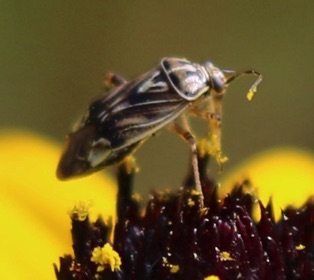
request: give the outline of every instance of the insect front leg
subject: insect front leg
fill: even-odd
[[[191,132],[190,131],[188,123],[185,117],[182,117],[183,122],[182,122],[184,127],[182,127],[176,123],[172,123],[169,127],[170,129],[174,131],[186,141],[190,144],[191,149],[192,153],[192,164],[194,176],[195,183],[195,187],[198,192],[200,196],[200,205],[202,209],[204,206],[204,197],[202,189],[199,171],[198,166],[198,160],[197,155],[198,157],[197,150],[197,146],[195,138]]]
[[[121,85],[128,82],[127,81],[127,80],[123,78],[123,77],[112,72],[109,72],[105,74],[104,81],[104,86],[106,90],[109,90],[117,86]]]
[[[199,149],[201,152],[201,156],[206,153],[214,157],[219,165],[220,169],[222,169],[222,164],[228,160],[225,156],[222,155],[221,142],[221,136],[222,114],[222,97],[209,97],[207,105],[207,108],[202,110],[196,107],[197,108],[192,109],[191,113],[197,117],[207,120],[209,125],[209,135],[208,139],[204,139],[200,141],[199,145]]]

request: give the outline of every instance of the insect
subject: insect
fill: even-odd
[[[213,137],[211,143],[213,147],[212,154],[217,158],[221,157],[220,150],[221,102],[224,93],[229,83],[242,75],[251,74],[258,77],[250,89],[250,93],[254,92],[262,79],[261,74],[253,70],[237,73],[232,70],[221,70],[208,61],[201,65],[180,58],[163,58],[157,67],[140,76],[132,81],[127,81],[121,77],[112,73],[106,74],[106,92],[98,99],[92,102],[83,118],[78,122],[66,138],[66,144],[57,169],[57,177],[63,180],[92,173],[110,165],[117,164],[130,155],[148,139],[162,128],[168,126],[186,140],[191,145],[193,166],[196,188],[202,197],[201,185],[198,172],[197,153],[197,146],[195,138],[190,131],[187,116],[191,114],[197,117],[208,120]],[[181,118],[181,124],[177,123]]]

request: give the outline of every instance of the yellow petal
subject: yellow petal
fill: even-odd
[[[275,216],[278,219],[281,215],[281,210],[290,205],[297,207],[302,206],[308,198],[314,194],[314,155],[310,152],[295,148],[286,148],[279,148],[266,151],[251,158],[246,161],[240,166],[228,174],[226,174],[221,183],[222,187],[222,195],[226,194],[236,182],[240,182],[249,177],[257,191],[258,197],[266,206],[271,196],[274,204]]]
[[[41,138],[37,135],[19,131],[2,131],[0,135],[0,209],[2,220],[0,234],[0,279],[55,279],[52,263],[58,263],[58,257],[72,252],[70,231],[71,222],[67,213],[78,201],[90,201],[96,206],[91,209],[94,215],[101,213],[106,216],[113,215],[115,211],[115,203],[116,189],[112,179],[102,174],[96,174],[89,177],[62,183],[56,179],[55,172],[61,149],[60,147],[50,140]]]

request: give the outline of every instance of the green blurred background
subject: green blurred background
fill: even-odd
[[[86,1],[82,0],[70,1],[49,0],[43,1],[10,1],[0,1],[0,62],[0,99],[0,126],[22,128],[36,131],[62,142],[67,131],[93,98],[99,94],[106,71],[113,71],[131,79],[155,66],[163,56],[183,57],[196,62],[210,60],[221,68],[241,70],[253,68],[263,73],[264,79],[253,102],[249,103],[244,96],[255,78],[247,77],[239,80],[230,86],[224,100],[223,135],[223,150],[230,160],[225,166],[226,171],[251,155],[269,148],[281,146],[295,146],[313,150],[314,127],[313,123],[314,87],[313,77],[314,1],[185,1],[181,0],[169,1],[106,1],[102,0]],[[188,164],[189,147],[175,135],[165,130],[160,135],[148,141],[136,154],[141,171],[137,178],[137,190],[144,188],[164,187],[180,184]]]

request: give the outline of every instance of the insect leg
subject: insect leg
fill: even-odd
[[[182,122],[184,127],[182,127],[176,123],[171,123],[173,124],[169,127],[178,134],[186,141],[190,144],[191,149],[192,153],[192,164],[194,175],[195,183],[195,187],[198,192],[200,196],[201,209],[204,205],[204,197],[201,184],[199,171],[198,169],[197,146],[195,138],[190,131],[188,123],[186,118],[182,116]]]
[[[124,79],[124,78],[114,73],[110,72],[109,72],[105,74],[104,83],[104,88],[108,90],[125,83],[128,81]]]
[[[210,154],[211,156],[215,157],[220,169],[222,169],[222,164],[227,161],[227,157],[222,155],[221,142],[221,131],[222,105],[222,101],[221,97],[210,97],[208,101],[206,110],[200,110],[197,108],[191,111],[192,114],[202,119],[206,119],[208,122],[210,131],[209,132],[209,136],[207,140],[202,140],[200,147],[201,154],[204,153]]]

